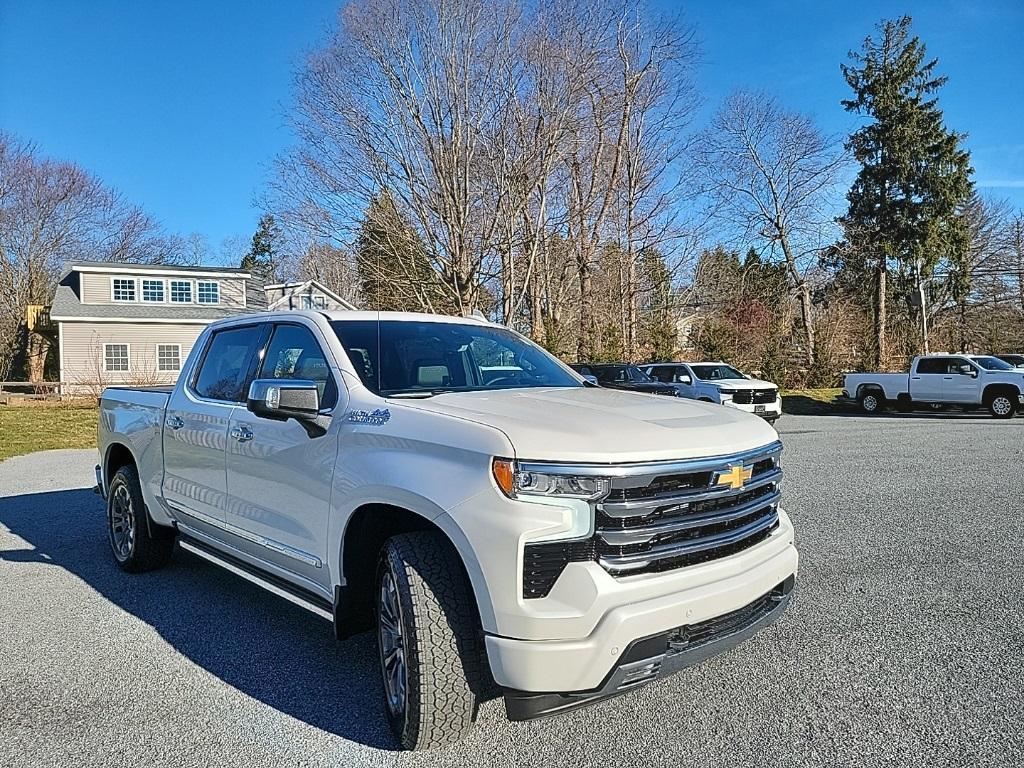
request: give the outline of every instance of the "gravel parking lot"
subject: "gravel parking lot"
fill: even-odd
[[[920,416],[787,416],[778,424],[786,447],[785,503],[797,527],[802,559],[798,594],[783,620],[730,653],[629,695],[557,719],[519,724],[506,722],[500,699],[486,703],[470,740],[451,750],[415,755],[396,753],[384,723],[372,641],[368,633],[339,644],[322,621],[183,552],[163,571],[133,577],[119,572],[107,548],[101,501],[91,493],[93,451],[52,451],[0,463],[0,766],[232,765],[575,766],[987,765],[1008,766],[1024,762],[1024,515],[1024,427],[1019,420]]]

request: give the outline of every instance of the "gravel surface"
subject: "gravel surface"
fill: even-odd
[[[1024,572],[1021,555],[1024,538],[1024,424],[980,418],[906,417],[786,416],[779,424],[785,446],[785,504],[794,520],[802,555],[798,593],[782,621],[726,655],[629,695],[561,717],[530,723],[508,723],[499,699],[485,704],[471,738],[453,749],[414,755],[397,753],[385,726],[370,634],[337,644],[325,622],[181,551],[166,570],[135,577],[119,572],[108,550],[100,499],[91,493],[93,451],[52,451],[0,463],[0,766],[370,766],[649,766],[914,765],[1013,766],[1024,762]]]

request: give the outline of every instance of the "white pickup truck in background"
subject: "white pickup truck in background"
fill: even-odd
[[[1011,418],[1024,403],[1024,372],[995,357],[960,355],[936,354],[914,358],[909,373],[853,373],[845,376],[843,396],[857,401],[865,413],[878,413],[889,403],[903,410],[910,410],[919,405],[932,407],[951,405],[969,409],[984,407],[996,418]]]
[[[498,684],[511,719],[528,719],[569,710],[635,688],[736,645],[779,617],[790,598],[799,565],[792,524],[780,506],[781,445],[773,428],[746,413],[698,402],[593,387],[546,351],[514,332],[479,319],[376,312],[285,312],[242,316],[214,323],[201,334],[173,389],[108,388],[101,396],[98,488],[107,500],[108,535],[116,562],[129,573],[161,567],[178,545],[332,622],[339,638],[373,627],[377,639],[386,717],[403,748],[438,747],[461,737],[474,719],[479,698]]]
[[[641,366],[642,370],[657,381],[674,385],[678,396],[708,402],[718,403],[761,416],[772,424],[782,415],[782,402],[778,386],[771,382],[752,378],[725,363],[717,362],[698,363],[660,363]]]

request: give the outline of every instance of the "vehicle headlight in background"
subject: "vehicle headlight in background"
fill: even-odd
[[[541,471],[534,467],[524,468],[518,466],[514,460],[495,458],[492,463],[492,473],[499,488],[508,496],[513,498],[530,497],[541,497],[585,500],[594,501],[606,495],[610,488],[609,478],[586,475],[573,474],[569,471]]]
[[[738,392],[735,390],[719,389],[719,394],[724,397],[731,397],[733,396]]]

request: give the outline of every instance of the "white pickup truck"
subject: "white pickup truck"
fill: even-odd
[[[953,405],[968,409],[984,407],[996,418],[1011,418],[1024,403],[1024,372],[995,357],[940,354],[915,357],[908,374],[890,373],[862,373],[848,374],[844,380],[843,397],[857,401],[865,413],[878,413],[888,404],[893,404],[902,410],[909,410],[920,405],[935,407]]]
[[[244,316],[212,324],[199,338],[173,390],[109,388],[102,394],[97,486],[107,500],[110,545],[121,568],[133,573],[162,566],[178,546],[331,621],[339,638],[373,627],[377,637],[386,716],[403,748],[422,749],[458,740],[472,723],[479,698],[499,686],[509,718],[523,720],[567,710],[630,690],[731,647],[779,617],[790,597],[799,564],[792,525],[780,507],[781,445],[773,428],[746,413],[697,402],[592,387],[557,359],[514,332],[479,319],[375,312],[288,312]]]
[[[733,367],[721,362],[706,362],[702,363],[660,363],[641,366],[642,370],[657,381],[674,385],[680,397],[722,404],[762,416],[770,423],[774,423],[782,414],[782,403],[778,386],[771,382],[750,378]]]

